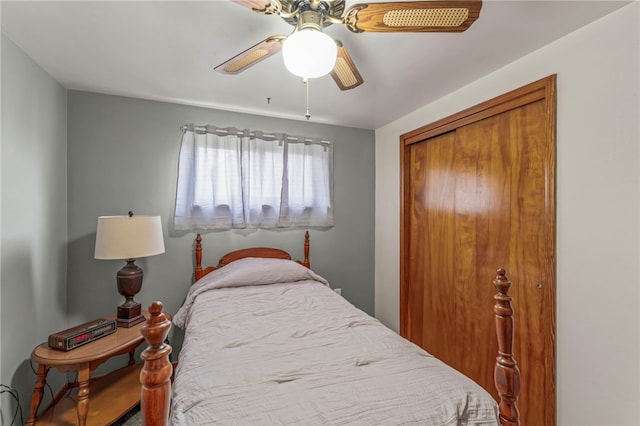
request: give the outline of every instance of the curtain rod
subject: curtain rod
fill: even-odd
[[[242,130],[233,127],[221,128],[212,125],[202,126],[195,126],[191,124],[181,126],[181,130],[183,133],[187,131],[193,131],[197,133],[208,133],[222,135],[233,135],[257,138],[261,138],[267,140],[272,140],[283,139],[295,143],[312,143],[326,145],[331,145],[331,141],[323,140],[319,138],[298,137],[285,134],[284,133],[268,134],[261,131],[249,131],[248,129]]]

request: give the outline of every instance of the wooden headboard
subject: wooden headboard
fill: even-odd
[[[202,239],[199,233],[195,240],[195,257],[196,263],[194,272],[194,276],[196,281],[211,272],[236,260],[249,257],[274,258],[292,260],[292,256],[287,252],[278,248],[260,247],[246,248],[230,252],[222,256],[216,266],[212,266],[202,267]],[[309,232],[306,230],[304,240],[304,260],[301,261],[297,260],[295,261],[310,269],[309,252],[310,248],[309,241]]]

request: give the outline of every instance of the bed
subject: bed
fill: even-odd
[[[309,235],[307,231],[304,246],[304,261],[293,261],[286,251],[269,248],[252,248],[235,251],[223,256],[216,267],[202,267],[202,239],[198,234],[195,244],[195,282],[189,291],[183,305],[173,317],[173,323],[186,331],[176,370],[169,360],[171,348],[165,341],[172,322],[163,314],[161,302],[153,302],[149,308],[150,316],[141,330],[149,346],[141,354],[144,364],[140,377],[142,421],[146,425],[281,425],[518,425],[517,401],[519,389],[519,371],[512,354],[513,322],[509,283],[505,271],[499,269],[494,281],[496,287],[495,306],[498,354],[495,367],[495,379],[500,399],[499,403],[473,381],[389,329],[377,320],[356,308],[330,288],[330,284],[309,267]]]

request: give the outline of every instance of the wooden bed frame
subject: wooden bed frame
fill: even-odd
[[[141,387],[141,413],[143,426],[168,426],[171,392],[171,381],[174,368],[168,357],[173,348],[165,342],[172,323],[163,312],[163,304],[157,300],[149,306],[150,317],[140,330],[149,346],[140,354],[144,364],[140,375]],[[519,413],[516,402],[520,391],[520,372],[513,354],[513,309],[509,292],[511,285],[504,269],[498,269],[493,283],[496,288],[494,311],[498,345],[498,353],[494,369],[495,385],[500,398],[499,402],[500,423],[504,426],[519,426]],[[202,239],[199,233],[195,240],[195,252],[196,264],[193,277],[197,280],[210,272],[236,260],[248,257],[278,258],[292,260],[290,254],[283,250],[264,247],[242,249],[225,254],[216,265],[202,268]],[[304,261],[296,261],[309,269],[309,233],[305,232]]]
[[[194,272],[194,277],[196,281],[214,270],[222,267],[233,261],[240,259],[249,257],[270,258],[277,258],[281,259],[292,260],[291,254],[283,250],[275,248],[257,247],[242,249],[230,252],[221,257],[217,266],[202,267],[202,238],[198,233],[195,240],[195,256],[196,264]],[[309,254],[309,232],[307,231],[304,238],[304,261],[295,261],[310,269]]]

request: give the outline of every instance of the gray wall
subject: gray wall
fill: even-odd
[[[179,127],[185,123],[212,124],[316,136],[334,141],[335,227],[330,229],[311,229],[311,260],[313,269],[339,287],[346,298],[368,313],[373,314],[374,140],[373,131],[256,116],[187,106],[75,91],[68,92],[3,35],[2,40],[2,95],[1,198],[0,351],[1,382],[18,389],[25,420],[35,376],[30,367],[30,352],[51,333],[82,322],[115,313],[115,307],[122,302],[115,285],[115,275],[123,262],[93,260],[97,216],[124,214],[130,209],[140,214],[161,215],[165,234],[166,253],[136,262],[146,271],[143,289],[137,298],[145,307],[154,300],[162,300],[167,312],[174,313],[182,302],[190,285],[193,266],[192,250],[194,234],[174,231],[171,226],[181,132]],[[304,229],[290,231],[240,230],[204,233],[205,261],[213,263],[227,251],[248,246],[265,245],[280,247],[302,258]],[[16,405],[4,394],[0,424],[9,424]],[[49,379],[55,390],[65,377],[51,372]],[[172,342],[179,349],[182,337],[177,331]],[[46,391],[43,406],[50,402]]]
[[[311,231],[311,267],[331,282],[333,287],[341,287],[343,295],[362,310],[374,314],[373,260],[374,214],[374,131],[317,124],[311,122],[286,120],[166,103],[75,91],[69,91],[68,102],[68,310],[69,320],[73,323],[115,313],[115,308],[123,300],[116,290],[115,274],[125,263],[93,259],[97,218],[101,215],[119,215],[131,210],[140,214],[161,215],[167,250],[164,254],[136,261],[145,272],[142,290],[136,298],[145,308],[154,300],[163,301],[166,312],[175,313],[183,301],[192,279],[194,234],[175,230],[171,227],[182,125],[188,123],[228,126],[319,137],[334,141],[335,228]],[[273,246],[283,248],[302,258],[304,229],[280,231],[260,230],[235,230],[204,233],[205,261],[211,264],[228,251],[249,246]]]
[[[67,159],[66,110],[67,92],[3,34],[1,49],[1,100],[2,104],[1,193],[0,342],[0,382],[18,389],[23,410],[28,410],[30,397],[35,377],[30,367],[30,352],[53,332],[67,327],[66,315],[67,303],[66,284],[67,200]],[[3,394],[0,424],[10,424],[16,406],[7,394]],[[52,372],[51,382],[60,384],[63,377]],[[48,394],[43,403],[48,403]]]

